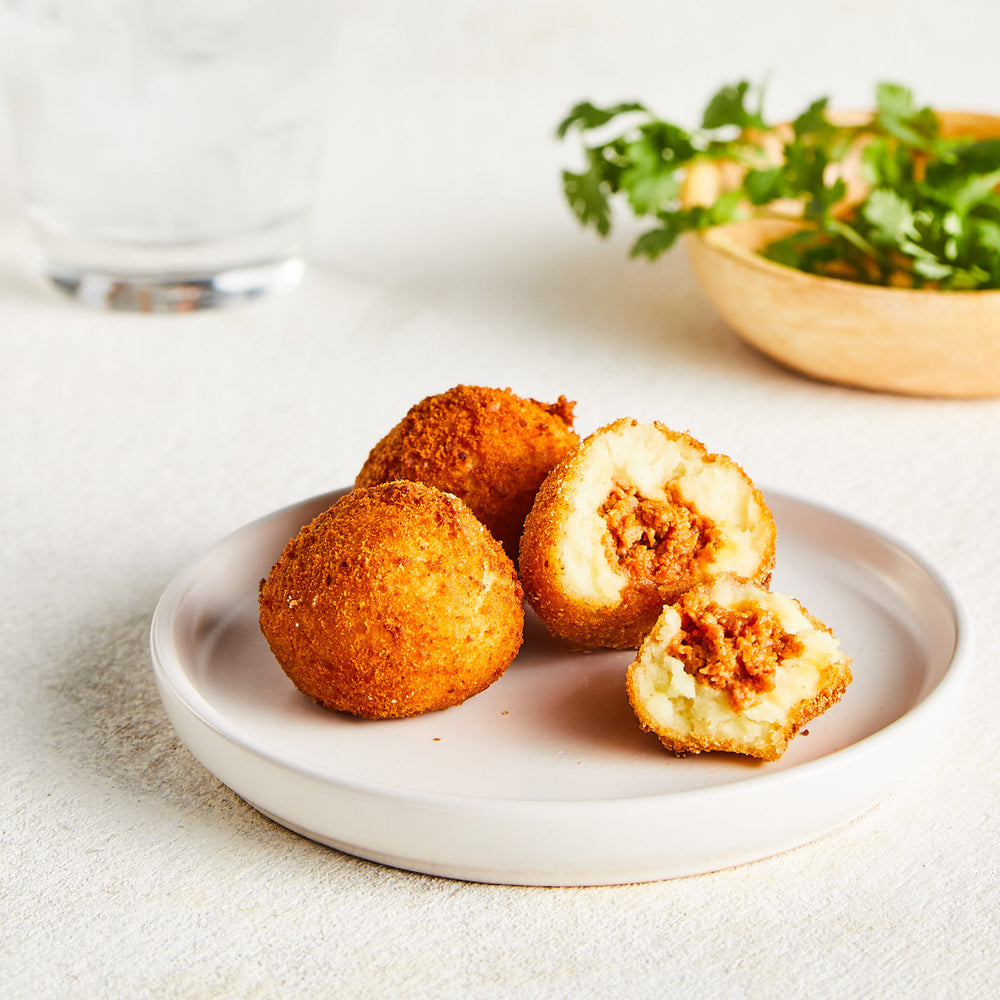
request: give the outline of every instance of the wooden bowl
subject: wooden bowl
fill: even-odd
[[[863,388],[914,395],[965,398],[1000,396],[1000,290],[945,291],[874,286],[812,275],[766,260],[756,251],[792,230],[795,224],[774,220],[748,220],[687,237],[687,249],[698,280],[723,319],[749,344],[786,367],[819,379]],[[1000,116],[945,111],[941,117],[944,132],[979,137],[1000,136]],[[712,177],[707,172],[688,180],[691,201],[705,201],[727,181],[724,171]]]

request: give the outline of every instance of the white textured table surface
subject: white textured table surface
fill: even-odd
[[[875,79],[901,79],[941,106],[1000,107],[994,50],[1000,18],[987,3],[932,4],[841,3],[838,17],[801,3],[717,4],[680,15],[653,3],[479,3],[435,6],[344,4],[328,164],[315,236],[316,263],[297,292],[243,310],[179,317],[107,315],[77,307],[42,287],[5,173],[0,198],[0,469],[0,684],[0,992],[9,997],[830,997],[993,997],[1000,971],[1000,731],[995,723],[1000,685],[1000,401],[952,402],[891,397],[809,382],[772,365],[743,346],[710,311],[679,252],[652,266],[626,261],[624,236],[603,245],[577,230],[561,204],[556,175],[568,155],[551,140],[552,125],[575,99],[643,97],[667,114],[689,119],[720,82],[770,73],[775,110],[790,110],[825,92],[841,104],[863,104]],[[934,758],[869,813],[822,840],[738,869],[654,884],[585,889],[512,888],[461,883],[383,868],[315,845],[261,817],[203,769],[177,740],[156,697],[146,640],[151,611],[171,575],[223,535],[269,510],[350,482],[374,442],[419,398],[461,382],[508,386],[526,396],[575,398],[581,432],[623,415],[662,420],[737,458],[755,480],[859,515],[909,543],[961,585],[977,631],[976,686]]]

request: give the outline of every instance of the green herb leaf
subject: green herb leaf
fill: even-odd
[[[749,170],[744,177],[743,185],[749,200],[754,206],[761,206],[777,200],[790,194],[787,182],[786,171],[782,165],[770,168]]]
[[[601,237],[609,234],[611,226],[611,208],[609,198],[601,177],[595,170],[580,173],[564,171],[562,176],[564,192],[570,206],[580,223],[584,225],[593,225]]]
[[[624,158],[630,164],[623,172],[620,181],[621,188],[626,191],[629,202],[637,215],[650,214],[676,200],[680,192],[681,182],[677,175],[677,167],[693,158],[697,151],[687,133],[680,129],[663,123],[654,123],[642,128],[638,138],[625,146]]]
[[[919,149],[932,149],[939,133],[938,118],[930,108],[917,109],[914,104],[912,92],[906,87],[892,83],[880,83],[876,89],[876,100],[877,108],[876,121],[881,128],[904,143]]]
[[[796,138],[801,138],[807,135],[826,134],[836,128],[826,119],[826,111],[830,100],[825,97],[815,101],[793,121],[793,130]]]
[[[762,95],[758,92],[758,106],[752,110],[747,107],[747,99],[751,89],[750,82],[742,81],[736,84],[724,86],[711,99],[703,114],[701,127],[706,130],[715,130],[728,126],[735,126],[741,129],[753,127],[767,128],[762,116]]]
[[[672,247],[683,230],[666,219],[661,227],[647,231],[638,237],[631,248],[630,256],[635,257],[643,256],[653,260]]]
[[[879,240],[887,244],[898,244],[917,235],[914,209],[910,203],[894,191],[880,187],[871,193],[862,207],[861,215],[870,224]]]
[[[914,115],[915,110],[912,91],[903,85],[887,82],[882,82],[876,85],[876,103],[879,115],[906,120]]]
[[[557,138],[565,138],[569,131],[574,128],[585,131],[602,127],[620,115],[632,112],[646,112],[646,108],[639,102],[623,102],[604,109],[595,106],[589,100],[576,104],[558,126],[556,132]]]
[[[861,154],[862,176],[873,187],[900,188],[913,180],[914,160],[911,149],[907,146],[902,146],[889,136],[874,136],[864,147]]]

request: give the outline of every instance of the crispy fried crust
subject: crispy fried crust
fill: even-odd
[[[709,684],[696,681],[692,687],[696,700],[716,703],[701,706],[705,716],[699,724],[664,722],[664,710],[655,703],[662,692],[654,693],[649,681],[651,670],[659,670],[662,686],[666,689],[665,671],[670,649],[679,637],[681,619],[676,606],[665,608],[660,620],[646,637],[627,673],[626,684],[629,701],[643,729],[655,734],[666,749],[679,756],[719,750],[769,761],[779,760],[800,728],[838,703],[852,680],[851,657],[841,652],[833,637],[831,629],[790,596],[773,594],[745,581],[724,577],[696,589],[700,592],[717,592],[732,581],[742,602],[763,609],[776,599],[790,602],[802,617],[797,635],[800,652],[776,663],[777,681],[793,679],[784,689],[794,690],[795,673],[799,675],[803,696],[789,700],[781,715],[750,731],[735,736],[727,722],[741,714],[730,705],[721,707]],[[688,714],[687,697],[673,686],[671,719],[685,719]],[[743,714],[753,711],[753,704]]]
[[[743,575],[765,586],[769,583],[775,557],[775,530],[773,518],[763,496],[739,465],[725,455],[709,454],[705,446],[686,433],[672,431],[659,422],[643,425],[626,417],[596,431],[554,468],[540,488],[525,523],[519,554],[520,575],[530,605],[553,634],[585,647],[636,648],[664,607],[686,590],[720,571],[717,559],[707,547],[690,564],[656,580],[629,572],[620,565],[611,531],[603,521],[601,507],[617,484],[642,482],[646,464],[641,444],[644,435],[679,449],[689,467],[721,473],[731,488],[737,489],[753,528],[752,563]],[[603,563],[602,576],[613,581],[613,594],[589,585],[574,568],[581,546],[591,548],[593,564]],[[703,525],[719,545],[727,541],[726,527],[706,520]],[[658,484],[683,495],[687,487],[682,476],[672,480]],[[594,484],[595,468],[602,463],[615,472]],[[700,501],[689,503],[690,515],[698,522]],[[624,454],[637,446],[637,454]]]
[[[452,493],[463,499],[502,544],[512,559],[516,559],[521,529],[537,490],[547,474],[580,440],[572,428],[574,404],[563,397],[551,405],[515,395],[511,390],[460,385],[440,394],[428,397],[412,407],[403,420],[375,445],[356,479],[356,486],[369,486],[397,479],[422,482]]]
[[[297,688],[324,706],[371,719],[408,716],[458,704],[496,681],[518,653],[523,638],[523,594],[511,559],[461,500],[430,486],[409,482],[395,482],[352,491],[307,525],[288,544],[259,589],[260,626],[278,662]]]

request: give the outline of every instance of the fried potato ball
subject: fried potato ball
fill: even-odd
[[[515,395],[511,390],[459,385],[445,392],[422,399],[372,450],[355,481],[358,487],[399,479],[424,482],[459,496],[502,544],[512,559],[516,560],[521,529],[539,487],[550,470],[579,442],[572,428],[574,403],[561,396],[553,405]]]
[[[666,748],[680,756],[705,751],[726,751],[771,761],[779,759],[802,726],[838,702],[851,681],[850,658],[842,652],[830,629],[804,609],[798,601],[729,575],[686,592],[675,605],[665,608],[626,673],[629,700],[643,728],[656,734]]]
[[[260,627],[279,663],[296,687],[323,706],[366,718],[404,717],[456,705],[488,687],[502,675],[521,647],[524,621],[523,595],[513,564],[502,548],[461,500],[436,488],[411,482],[394,482],[348,492],[289,541],[259,590]]]
[[[658,422],[645,425],[626,417],[595,432],[550,473],[540,489],[525,524],[520,546],[520,575],[529,603],[552,633],[585,647],[636,648],[664,607],[692,587],[721,573],[733,573],[767,586],[775,558],[775,524],[762,495],[739,466],[725,455],[709,454],[703,444]]]

